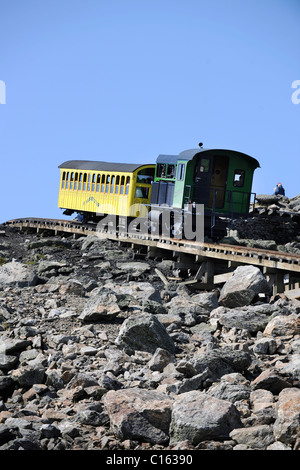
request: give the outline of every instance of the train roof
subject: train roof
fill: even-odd
[[[232,150],[224,149],[216,149],[200,148],[195,149],[191,149],[183,151],[177,155],[164,155],[162,154],[157,157],[156,163],[161,163],[176,164],[178,160],[184,160],[189,161],[193,159],[196,154],[208,152],[211,153],[217,152],[218,153],[224,152],[242,156],[240,157],[251,159],[255,167],[260,167],[259,162],[254,158],[244,153]]]
[[[70,160],[65,162],[58,166],[58,168],[67,169],[77,170],[98,171],[124,172],[132,173],[139,168],[149,164],[141,164],[119,163],[115,163],[99,161],[79,160]]]

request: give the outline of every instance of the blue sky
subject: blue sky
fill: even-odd
[[[0,80],[5,84],[6,102],[0,105],[0,153],[2,174],[0,190],[1,201],[0,222],[19,217],[38,217],[63,218],[57,206],[59,164],[70,159],[79,159],[145,163],[154,162],[159,153],[176,154],[187,149],[197,147],[200,141],[208,148],[226,148],[244,152],[258,159],[262,167],[255,172],[253,192],[271,194],[276,183],[282,181],[288,198],[300,194],[299,174],[300,144],[300,104],[292,103],[292,83],[300,78],[300,0],[134,0],[0,0]]]

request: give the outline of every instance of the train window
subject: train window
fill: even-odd
[[[92,192],[96,191],[95,190],[96,174],[93,174],[91,180],[92,181],[91,188]]]
[[[108,193],[109,191],[110,179],[110,175],[107,175],[106,182],[106,186],[105,193]]]
[[[234,174],[233,185],[236,187],[243,187],[244,185],[245,175],[245,171],[243,170],[235,170]]]
[[[82,190],[82,185],[83,175],[81,172],[79,175],[79,180],[78,189],[81,190]]]
[[[142,187],[138,186],[137,188],[136,186],[135,197],[136,198],[140,198],[147,199],[148,197],[149,192],[149,188],[147,187]]]
[[[65,187],[66,172],[63,172],[62,177],[62,181],[61,188],[64,189]]]
[[[151,184],[152,181],[153,183],[154,177],[155,168],[146,168],[141,170],[140,170],[137,175],[137,183],[142,183]]]
[[[69,187],[69,172],[67,172],[66,177],[66,189],[70,188]]]
[[[129,175],[126,179],[126,187],[125,194],[128,195],[129,191],[130,179]]]
[[[177,176],[177,180],[183,180],[184,178],[184,176],[185,164],[180,164],[178,165]]]
[[[124,190],[125,178],[124,176],[121,177],[121,181],[120,194],[122,195],[124,194]]]
[[[117,176],[116,179],[116,185],[115,194],[118,194],[119,190],[120,176]]]
[[[200,172],[209,172],[210,163],[210,159],[205,158],[201,158],[199,169]]]
[[[83,191],[87,190],[86,189],[87,175],[85,172],[83,175]]]
[[[106,175],[102,174],[101,181],[101,193],[104,193],[105,183],[105,176]]]
[[[175,165],[168,165],[167,168],[167,178],[174,178],[175,176],[175,169],[176,169]]]
[[[70,175],[70,187],[71,191],[73,188],[73,186],[74,182],[73,184],[74,180],[74,173],[73,171]]]
[[[115,178],[114,174],[111,179],[111,183],[110,192],[112,195],[114,192]]]
[[[97,186],[96,187],[96,191],[99,192],[100,190],[101,175],[99,173],[97,176],[97,180],[96,182]]]
[[[160,178],[162,178],[166,177],[166,164],[158,164],[157,167],[157,172],[156,176]]]
[[[75,179],[74,184],[74,190],[77,190],[78,184],[78,173],[75,173],[74,181]]]
[[[89,173],[88,178],[87,191],[90,191],[91,189],[91,183],[92,175],[90,174]]]

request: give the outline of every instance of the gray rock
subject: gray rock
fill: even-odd
[[[221,290],[219,300],[219,304],[230,308],[238,307],[246,305],[249,305],[255,296],[260,293],[266,293],[270,292],[270,286],[258,267],[250,265],[248,266],[239,266],[233,273],[232,277],[226,282]]]
[[[4,354],[3,355],[0,351],[0,370],[5,371],[12,370],[18,361],[18,359],[16,356]]]
[[[115,318],[121,311],[117,302],[117,298],[114,294],[108,293],[104,293],[98,297],[92,297],[81,314],[79,315],[79,319],[84,322],[105,320],[108,321]]]
[[[253,390],[259,389],[263,389],[271,391],[275,395],[279,394],[284,388],[292,387],[292,385],[289,381],[284,378],[280,376],[280,374],[272,369],[263,371],[252,383]]]
[[[115,435],[123,440],[129,439],[158,444],[164,444],[168,442],[169,437],[168,435],[171,418],[171,411],[173,402],[167,395],[154,391],[150,391],[142,389],[125,389],[117,391],[109,391],[104,397],[104,404],[110,419],[111,429]]]
[[[218,300],[217,296],[213,293],[211,292],[207,292],[209,293],[202,293],[194,295],[191,297],[191,301],[196,303],[198,305],[204,309],[208,310],[209,312],[218,307]]]
[[[130,354],[133,354],[135,350],[148,351],[146,352],[154,353],[158,347],[165,349],[171,353],[175,352],[175,346],[173,341],[166,331],[165,327],[162,324],[156,317],[155,315],[145,313],[138,315],[133,315],[127,319],[125,321],[122,325],[118,336],[115,343]]]
[[[117,268],[121,270],[131,274],[131,276],[135,277],[139,277],[140,276],[146,272],[150,271],[150,266],[148,263],[142,262],[133,261],[131,262],[117,262],[116,264]]]
[[[256,201],[262,204],[266,204],[267,205],[272,204],[276,204],[278,203],[278,199],[276,195],[269,195],[263,194],[259,194],[255,196],[256,200]]]
[[[0,347],[0,354],[13,354],[17,352],[20,352],[24,350],[33,343],[32,342],[31,340],[7,338],[1,338]]]
[[[263,332],[264,336],[271,337],[290,336],[294,336],[299,334],[300,328],[300,316],[296,314],[292,314],[287,316],[285,315],[279,315],[271,319]]]
[[[154,371],[162,371],[167,364],[174,360],[174,355],[172,354],[168,351],[162,348],[157,348],[151,359],[148,364],[149,368]]]
[[[67,267],[68,266],[66,262],[50,261],[40,261],[39,265],[38,266],[38,276],[41,278],[45,278],[47,279],[53,276],[58,276],[60,272],[60,270]]]
[[[278,361],[276,364],[276,369],[280,374],[282,376],[287,377],[291,380],[294,380],[300,382],[300,354],[293,354],[288,356],[288,362],[283,363]]]
[[[85,288],[81,282],[75,279],[70,279],[66,281],[61,283],[60,282],[59,293],[64,295],[69,294],[83,296],[85,295]]]
[[[38,279],[36,271],[33,267],[14,261],[12,261],[0,266],[0,284],[3,288],[8,287],[18,287],[22,288],[36,285]]]
[[[288,388],[281,391],[278,398],[278,413],[277,418],[274,424],[274,431],[275,439],[289,445],[289,444],[293,445],[299,437],[300,431],[300,412],[299,408],[300,398],[300,388]]]
[[[230,438],[237,442],[239,445],[242,444],[247,445],[248,449],[253,449],[262,450],[271,445],[275,440],[273,431],[272,426],[266,425],[258,425],[247,428],[243,428],[235,429],[230,433]]]
[[[228,329],[235,328],[242,330],[247,330],[251,333],[255,333],[259,331],[263,331],[269,321],[269,317],[260,310],[262,309],[256,309],[250,305],[249,307],[228,309],[220,308],[212,311],[210,317],[210,323],[214,325],[217,321],[221,326],[223,326]]]
[[[18,383],[22,387],[30,387],[35,384],[39,384],[44,382],[45,374],[45,369],[42,364],[38,363],[32,363],[34,364],[29,364],[25,366],[22,366],[12,372],[12,377],[14,381]]]
[[[242,373],[251,365],[251,358],[250,353],[244,351],[225,349],[221,348],[219,349],[214,349],[203,353],[195,354],[191,362],[194,368],[200,373],[204,371],[208,368],[209,372],[209,377],[212,383],[224,375],[236,372]]]
[[[202,441],[209,439],[209,440],[228,439],[230,431],[242,425],[238,411],[232,403],[212,397],[203,392],[197,391],[191,391],[178,396],[174,402],[170,428],[170,443],[173,444],[181,441],[188,440],[195,446]]]
[[[246,380],[242,374],[238,373],[233,373],[231,374],[223,375],[220,381],[212,385],[207,392],[207,394],[216,398],[229,401],[232,403],[234,403],[240,400],[249,400],[251,389],[250,383]]]

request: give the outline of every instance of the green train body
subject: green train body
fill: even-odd
[[[183,151],[178,155],[159,155],[156,162],[155,175],[151,197],[151,211],[157,211],[161,213],[166,210],[181,210],[187,205],[203,205],[206,218],[225,217],[236,217],[248,215],[251,202],[251,197],[253,197],[252,188],[253,175],[256,168],[260,166],[256,159],[243,153],[231,150],[217,149],[205,149],[201,148]]]

